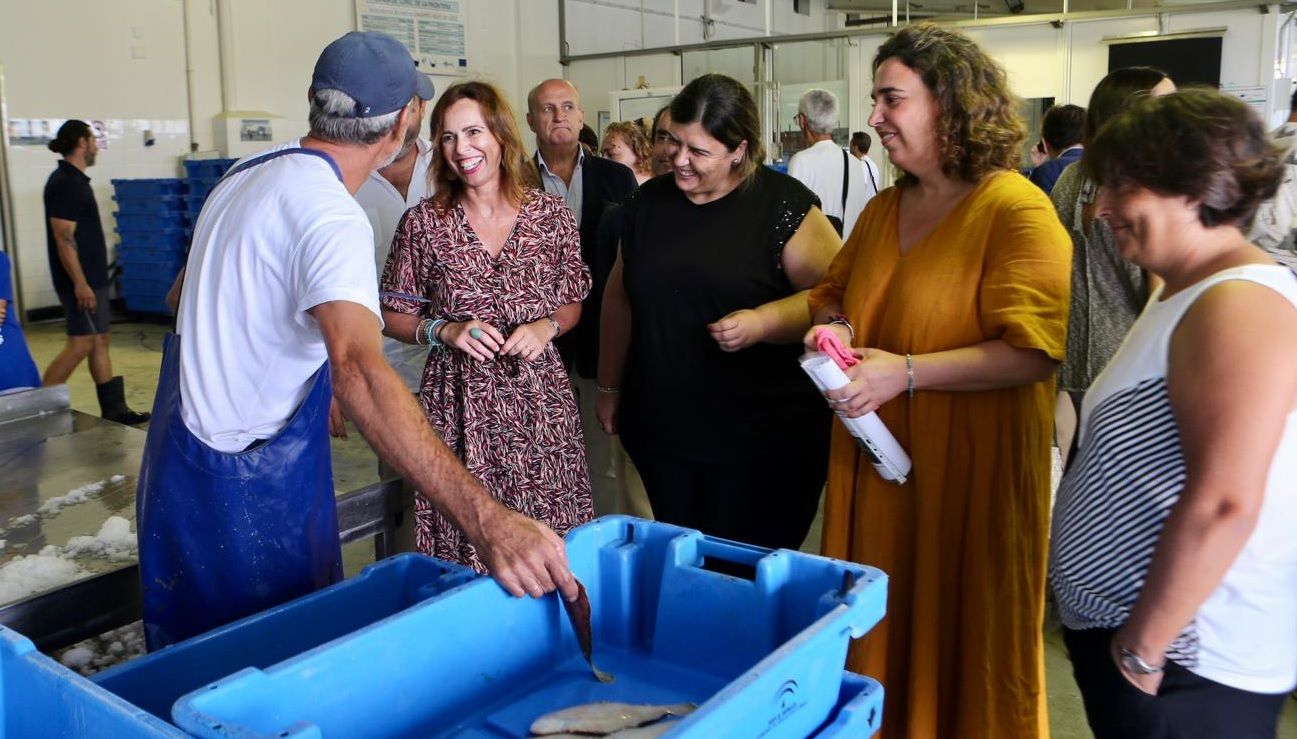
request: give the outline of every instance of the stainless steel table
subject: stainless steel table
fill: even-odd
[[[0,397],[0,538],[5,542],[0,554],[0,566],[20,556],[34,555],[47,545],[64,547],[73,536],[94,535],[110,515],[135,521],[135,481],[146,436],[145,432],[71,410],[66,387],[60,386]],[[7,603],[0,602],[0,623],[28,636],[44,651],[53,650],[140,619],[140,594],[137,565],[132,561],[83,558],[75,560],[87,575],[81,579]],[[335,485],[341,490],[337,499],[340,533],[343,543],[373,537],[376,560],[392,553],[402,511],[401,486],[397,480],[380,480],[374,456],[355,449],[364,441],[354,436],[334,458]],[[87,501],[40,514],[41,506],[80,487],[102,481],[104,487]]]

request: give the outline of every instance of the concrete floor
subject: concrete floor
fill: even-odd
[[[135,410],[151,410],[161,356],[162,337],[169,328],[160,324],[134,323],[114,323],[111,355],[115,373],[124,376],[128,402]],[[1088,739],[1091,735],[1086,724],[1078,690],[1072,678],[1066,653],[1056,626],[1047,626],[1045,636],[1048,703],[1052,739]],[[62,347],[65,339],[61,322],[26,327],[28,340],[37,365],[43,370]],[[99,411],[93,382],[83,364],[69,380],[73,408],[98,415]],[[1287,703],[1277,736],[1281,739],[1297,739],[1297,699]],[[372,549],[359,542],[344,553],[349,575],[372,559]],[[373,458],[372,453],[358,435],[353,433],[347,442],[335,442],[334,453]],[[803,548],[808,552],[818,549],[820,520],[818,516],[815,525]],[[607,483],[595,475],[596,501],[606,496],[602,489]]]

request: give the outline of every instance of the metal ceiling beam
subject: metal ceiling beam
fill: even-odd
[[[1269,13],[1269,6],[1250,0],[1226,0],[1219,2],[1179,6],[1162,6],[1113,10],[1050,13],[949,21],[942,24],[954,28],[985,28],[1026,26],[1052,24],[1057,27],[1066,22],[1080,22],[1111,19],[1144,17],[1183,13],[1200,13],[1231,10],[1253,10],[1261,14]],[[749,37],[692,44],[581,54],[567,54],[564,48],[559,60],[564,66],[573,62],[616,58],[709,51],[763,44],[792,43],[885,35],[895,30],[897,25],[870,28],[854,27],[821,32],[772,36]],[[1286,3],[1279,6],[1283,12],[1297,7],[1297,3]],[[566,5],[566,0],[560,0],[560,8]]]

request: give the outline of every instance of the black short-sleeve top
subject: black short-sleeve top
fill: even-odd
[[[622,239],[623,277],[631,308],[631,338],[624,379],[619,427],[628,438],[635,436],[640,447],[699,459],[740,447],[748,451],[778,447],[787,434],[804,434],[806,423],[827,424],[827,407],[799,366],[800,344],[779,345],[760,343],[737,352],[722,352],[706,326],[734,311],[756,307],[796,292],[781,267],[782,250],[818,198],[796,179],[761,167],[745,184],[716,200],[699,206],[689,201],[668,174],[645,182],[626,202]]]
[[[89,176],[65,160],[60,160],[55,171],[49,177],[44,189],[45,225],[49,263],[55,289],[58,293],[71,294],[75,288],[58,255],[57,245],[48,219],[53,218],[75,222],[76,226],[74,236],[81,268],[90,287],[98,289],[109,285],[105,236]]]

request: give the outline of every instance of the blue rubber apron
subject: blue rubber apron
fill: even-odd
[[[162,365],[137,486],[137,521],[145,635],[148,648],[154,650],[311,592],[343,579],[328,430],[328,420],[332,391],[328,360],[315,372],[304,400],[278,434],[241,452],[225,453],[212,449],[190,432],[182,417],[179,377],[181,336],[170,335],[165,339]],[[232,176],[282,155],[303,154],[324,157],[342,180],[337,164],[321,152],[291,147],[248,162],[228,172],[218,187]]]

